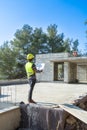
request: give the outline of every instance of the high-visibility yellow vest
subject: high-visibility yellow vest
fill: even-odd
[[[30,76],[35,74],[34,70],[32,68],[33,63],[31,62],[27,62],[25,65],[25,69],[27,74],[27,78],[31,77]]]

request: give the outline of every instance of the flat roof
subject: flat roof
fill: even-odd
[[[87,63],[87,57],[69,57],[67,58],[64,57],[56,59],[52,60],[49,61],[53,62],[68,62],[81,63],[82,62]]]

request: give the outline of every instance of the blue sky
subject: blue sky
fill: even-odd
[[[56,24],[58,27],[58,33],[64,33],[65,37],[65,39],[69,37],[71,39],[72,37],[74,41],[75,40],[78,39],[80,44],[79,43],[79,48],[84,50],[85,48],[85,44],[87,41],[86,35],[85,31],[87,30],[87,26],[83,24],[87,19],[87,0],[0,0],[0,45],[4,43],[4,41],[8,40],[8,41],[12,40],[17,29],[21,29],[25,23],[26,24],[27,24],[34,28],[37,27],[42,27],[43,31],[46,31],[47,27],[51,24]]]

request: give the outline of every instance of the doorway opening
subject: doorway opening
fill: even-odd
[[[54,81],[64,81],[64,63],[54,63]]]

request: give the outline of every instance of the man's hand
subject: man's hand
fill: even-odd
[[[43,72],[43,70],[40,70],[40,72]]]
[[[44,70],[38,70],[39,74],[40,73]]]

